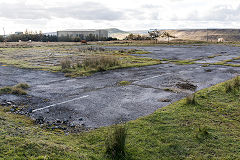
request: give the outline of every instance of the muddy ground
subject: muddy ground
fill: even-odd
[[[41,71],[25,69],[21,69],[9,66],[0,65],[0,87],[24,82],[29,84],[31,87],[28,92],[27,96],[4,95],[0,96],[1,103],[8,101],[12,101],[13,103],[27,105],[29,108],[22,110],[33,118],[43,117],[45,122],[53,122],[57,120],[64,121],[71,125],[83,125],[90,128],[94,128],[109,125],[123,121],[133,120],[152,113],[156,110],[184,97],[194,92],[194,89],[199,90],[229,79],[240,73],[240,68],[236,67],[220,65],[215,65],[203,66],[203,63],[211,63],[220,62],[223,60],[235,58],[240,56],[240,48],[221,45],[215,45],[201,46],[188,45],[184,46],[165,46],[143,47],[138,47],[138,49],[143,49],[152,53],[140,56],[145,56],[157,59],[168,59],[177,60],[196,59],[196,64],[192,64],[180,65],[169,62],[158,65],[136,68],[121,69],[97,73],[88,77],[69,78],[60,73],[53,73],[46,71]],[[127,86],[118,86],[119,81],[129,81],[132,83]],[[109,47],[113,49],[122,49],[122,47]],[[237,60],[230,63],[238,63]]]

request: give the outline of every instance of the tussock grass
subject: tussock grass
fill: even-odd
[[[24,83],[20,83],[14,86],[8,86],[1,88],[0,89],[0,95],[4,94],[8,94],[21,95],[25,95],[28,93],[24,90],[27,89],[30,87],[28,84]]]
[[[120,61],[117,57],[111,56],[98,56],[94,57],[90,57],[85,59],[82,64],[83,68],[88,68],[95,69],[97,71],[103,71],[107,70],[112,67],[118,66],[122,63]]]
[[[228,93],[237,92],[235,91],[240,89],[240,76],[236,76],[236,77],[229,81],[225,83],[225,92]]]
[[[72,64],[72,62],[67,58],[63,59],[62,59],[60,63],[62,70],[71,68]]]
[[[105,141],[106,152],[107,156],[114,160],[125,159],[126,153],[126,144],[127,130],[125,125],[116,125],[118,126],[114,126],[114,129],[109,131],[108,135]]]
[[[26,83],[20,83],[15,86],[16,88],[27,89],[31,87]]]
[[[186,97],[186,104],[190,104],[195,105],[196,103],[197,105],[196,98],[195,94],[193,94]]]

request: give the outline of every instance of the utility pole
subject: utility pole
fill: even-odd
[[[3,26],[4,37],[4,39],[6,35],[5,34],[5,30]]]

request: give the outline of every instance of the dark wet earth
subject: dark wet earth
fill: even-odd
[[[22,83],[28,83],[31,87],[28,92],[27,96],[4,95],[0,96],[0,101],[12,101],[15,103],[28,105],[30,107],[26,111],[30,108],[34,111],[28,114],[34,118],[42,116],[45,121],[52,122],[58,120],[67,120],[69,124],[78,125],[84,124],[86,127],[93,128],[109,125],[123,121],[133,120],[152,113],[156,110],[184,97],[194,92],[192,89],[179,87],[179,84],[190,84],[197,87],[198,90],[205,88],[232,78],[240,73],[240,68],[220,65],[210,65],[204,68],[202,64],[180,65],[170,63],[157,65],[137,68],[122,69],[97,73],[88,77],[70,78],[64,77],[63,73],[54,73],[42,71],[23,69],[7,66],[0,66],[0,87]],[[198,59],[197,62],[202,63],[213,63],[240,56],[240,48],[222,45],[210,45],[206,46],[166,46],[144,47],[133,47],[152,52],[151,54],[141,55],[157,59],[173,59],[177,60],[194,59]],[[133,84],[126,86],[118,86],[119,81],[129,81]],[[120,49],[123,47],[107,47],[113,49]],[[209,59],[209,56],[218,54],[218,56]],[[132,47],[124,47],[128,49]]]

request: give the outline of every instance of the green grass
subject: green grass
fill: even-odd
[[[119,83],[118,81],[118,85],[123,86],[130,85],[132,83],[129,81],[120,81]]]
[[[42,70],[56,72],[62,72],[66,73],[66,76],[76,77],[79,76],[87,76],[97,72],[108,70],[112,70],[116,69],[132,67],[138,67],[150,65],[161,64],[160,60],[148,58],[141,58],[130,54],[148,54],[149,52],[142,50],[133,49],[125,50],[108,50],[101,47],[94,46],[90,46],[85,48],[80,48],[66,45],[60,46],[62,45],[56,46],[44,46],[28,48],[23,48],[15,46],[8,48],[2,48],[2,52],[0,58],[0,63],[15,66],[20,68],[24,68]],[[104,59],[116,59],[120,62],[113,65],[106,64],[103,59],[104,64],[97,64],[104,57],[112,57]],[[91,61],[91,59],[97,59],[95,61],[97,65],[86,65],[86,61]]]
[[[25,95],[28,93],[24,90],[30,88],[30,86],[28,84],[24,83],[20,83],[14,86],[8,86],[1,88],[0,89],[0,95],[4,94],[8,94],[21,95]]]
[[[104,71],[118,69],[134,67],[139,67],[153,65],[161,64],[161,61],[156,59],[148,58],[140,58],[135,56],[125,55],[116,56],[110,55],[103,55],[99,56],[93,57],[94,60],[98,59],[96,62],[93,62],[93,60],[90,60],[86,59],[86,64],[84,61],[82,65],[77,66],[62,70],[64,73],[65,71],[65,76],[73,77],[82,76],[88,76],[94,73]],[[109,59],[111,63],[105,63],[106,61],[106,59]],[[107,58],[102,58],[101,57],[105,57]],[[112,57],[110,58],[108,58],[106,57],[108,57]]]
[[[225,84],[228,83],[235,85],[238,80],[230,80],[202,90],[195,93],[195,99],[197,103],[191,103],[187,104],[185,99],[176,102],[170,105],[157,110],[152,114],[126,123],[127,131],[125,153],[128,159],[140,160],[175,159],[240,159],[240,89],[233,92],[225,92]],[[0,107],[0,159],[67,159],[71,160],[78,159],[107,159],[105,143],[108,136],[109,131],[114,130],[115,126],[105,127],[82,133],[65,135],[62,131],[52,131],[43,129],[39,126],[34,124],[32,120],[24,116],[9,113],[4,111],[7,107]]]

